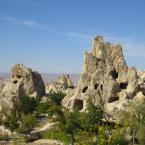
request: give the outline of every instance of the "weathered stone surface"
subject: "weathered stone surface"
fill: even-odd
[[[49,84],[44,85],[46,86],[46,92],[47,94],[61,92],[59,91],[66,93],[70,90],[74,89],[74,85],[68,74],[67,75],[63,75],[59,77],[57,81]]]
[[[92,51],[93,52],[86,52],[85,55],[83,69],[76,91],[71,94],[69,95],[71,96],[66,96],[63,101],[63,105],[71,110],[72,110],[77,107],[80,111],[84,111],[87,107],[88,99],[91,99],[94,104],[96,105],[100,105],[100,104],[104,107],[106,114],[110,114],[108,115],[116,119],[118,114],[120,111],[125,109],[125,108],[133,99],[139,91],[139,86],[137,72],[135,68],[128,68],[125,61],[123,54],[121,45],[117,45],[111,44],[108,42],[104,42],[103,37],[101,36],[96,36],[93,42]]]
[[[34,71],[31,70],[33,69],[28,68],[23,65],[18,65],[20,64],[16,65],[12,68],[12,78],[11,80],[14,84],[21,83],[23,84],[23,87],[25,94],[33,97],[38,97],[38,98],[44,95],[45,93],[45,88],[44,83],[41,76],[38,72]]]
[[[34,97],[38,99],[42,99],[41,98],[45,93],[45,88],[44,83],[42,79],[40,74],[31,70],[31,69],[23,65],[17,64],[12,69],[12,76],[10,80],[5,81],[2,87],[1,86],[0,99],[0,117],[2,118],[9,115],[14,107],[15,103],[16,103],[19,101],[19,97],[22,96],[27,96]]]
[[[140,71],[142,72],[138,72],[138,78],[139,84],[139,88],[142,92],[144,96],[145,94],[145,71]]]

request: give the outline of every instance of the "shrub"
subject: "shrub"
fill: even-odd
[[[54,93],[50,94],[49,99],[50,97],[51,102],[59,106],[60,106],[62,101],[66,94],[62,92],[57,92],[59,93]]]
[[[98,131],[96,138],[96,144],[99,145],[107,145],[108,143],[109,136],[109,132],[110,128],[109,130],[108,126],[99,126]],[[110,143],[110,145],[111,145],[111,144]]]
[[[19,104],[17,104],[17,108],[16,108],[18,112],[24,112],[25,114],[32,113],[36,108],[38,104],[38,100],[36,100],[36,99],[32,97],[32,98],[28,96],[22,96],[19,98],[20,100]]]
[[[13,111],[12,112],[8,118],[3,122],[3,124],[6,128],[11,129],[9,130],[13,133],[19,126],[18,121],[17,115],[16,117],[16,113],[17,112]]]
[[[22,118],[21,123],[22,121],[22,124],[18,130],[18,132],[23,133],[26,135],[26,142],[28,138],[28,135],[33,129],[37,124],[37,120],[36,119],[33,115],[29,114],[28,115],[24,115]]]
[[[47,102],[40,102],[37,107],[36,110],[36,111],[38,115],[45,114],[49,114],[50,104]]]
[[[51,129],[43,133],[43,138],[46,139],[50,139],[59,140],[63,142],[64,144],[68,145],[70,143],[71,139],[69,135],[63,131],[57,128],[52,128],[54,129]]]
[[[101,107],[102,106],[94,106],[93,103],[89,102],[87,112],[81,113],[80,114],[79,118],[81,127],[85,130],[93,133],[98,131],[97,130],[97,129],[99,126],[100,125],[104,122],[102,121],[103,117],[103,111]]]
[[[126,138],[124,137],[128,134],[126,134],[126,130],[123,128],[117,125],[116,125],[114,129],[112,130],[111,135],[109,141],[109,143],[107,144],[112,145],[127,145]]]
[[[141,145],[145,145],[145,124],[141,124],[138,129],[138,131],[136,135],[137,138],[140,144]]]
[[[77,116],[78,118],[78,112],[73,111],[75,112],[70,112],[66,110],[65,109],[64,114],[63,113],[60,117],[59,124],[59,126],[61,129],[62,130],[66,133],[70,135],[71,137],[71,144],[73,145],[75,140],[74,137],[76,130],[80,127],[79,122]]]
[[[144,144],[145,144],[145,139],[144,141],[145,135],[145,111],[144,113],[145,107],[145,102],[141,103],[134,104],[136,103],[130,104],[129,109],[129,111],[126,111],[122,112],[121,117],[121,125],[125,128],[129,128],[129,132],[128,132],[130,136],[132,136],[133,139],[132,140],[133,144],[137,143]]]
[[[93,140],[93,135],[90,133],[86,131],[82,130],[80,130],[78,129],[75,134],[75,144],[78,145],[93,145],[94,144],[95,145],[95,142]]]

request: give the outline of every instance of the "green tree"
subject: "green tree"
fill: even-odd
[[[13,132],[19,127],[17,115],[16,117],[16,111],[12,111],[11,115],[6,119],[3,123],[6,128],[10,129],[10,130],[12,133],[13,139],[14,137]]]
[[[36,111],[36,108],[38,104],[38,100],[36,100],[36,99],[32,97],[32,98],[28,96],[22,96],[18,99],[20,99],[19,103],[17,105],[17,110],[18,112],[22,112],[26,114],[32,113],[35,109]]]
[[[56,92],[58,93],[53,93],[49,95],[49,98],[51,102],[59,106],[60,106],[63,99],[66,95],[65,93],[61,92]]]
[[[81,116],[79,118],[81,127],[85,130],[90,132],[93,133],[97,132],[98,127],[101,125],[102,125],[103,121],[102,122],[103,116],[103,110],[101,106],[94,106],[92,102],[90,102],[88,103],[88,107],[86,111],[86,112],[78,114]]]
[[[36,110],[36,111],[38,115],[45,114],[49,114],[51,112],[49,110],[51,106],[50,103],[46,102],[40,102],[37,107]]]
[[[22,124],[19,129],[18,131],[21,133],[24,133],[26,136],[26,142],[28,138],[28,135],[33,129],[37,124],[37,120],[36,119],[33,115],[29,114],[28,114],[23,116],[21,121],[22,123]]]
[[[61,129],[62,130],[68,134],[70,135],[71,139],[71,144],[73,145],[75,140],[75,136],[74,136],[77,129],[78,127],[79,129],[79,122],[77,116],[78,116],[78,112],[77,111],[71,112],[70,112],[66,109],[62,110],[64,111],[60,110],[58,113],[58,117],[59,125],[58,125]]]
[[[128,134],[130,134],[132,136],[133,140],[132,139],[133,145],[134,145],[138,139],[138,142],[142,145],[144,145],[145,143],[145,126],[144,128],[145,124],[145,111],[144,113],[145,107],[145,102],[141,103],[134,103],[130,105],[128,110],[130,111],[124,111],[121,115],[121,125],[125,128],[129,128],[129,130]]]

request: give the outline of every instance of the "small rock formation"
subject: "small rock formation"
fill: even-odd
[[[35,72],[23,65],[19,64],[16,65],[12,67],[12,75],[11,79],[4,82],[1,88],[0,97],[0,118],[2,118],[9,115],[14,107],[15,103],[16,103],[19,101],[19,97],[22,96],[28,96],[37,98],[39,101],[45,94],[45,88],[44,83],[42,79],[40,74],[37,72]]]
[[[23,90],[26,96],[27,95],[31,97],[36,97],[40,99],[45,93],[45,88],[44,83],[41,76],[38,72],[34,71],[32,71],[32,69],[25,67],[27,66],[21,65],[17,64],[19,65],[15,65],[12,69],[12,77],[11,81],[12,81],[14,85],[21,84],[23,85]]]
[[[129,102],[136,100],[145,98],[144,93],[145,95],[145,84],[143,80],[143,78],[139,85],[138,80],[137,70],[134,67],[130,68],[127,67],[123,54],[121,45],[117,45],[111,44],[108,42],[104,42],[103,38],[102,36],[98,36],[94,38],[92,52],[86,52],[84,62],[82,74],[81,74],[76,91],[66,96],[63,101],[63,105],[71,110],[77,109],[81,111],[82,111],[86,110],[88,101],[90,98],[94,105],[102,105],[107,115],[111,121],[116,120],[118,115],[120,111],[125,109],[127,105],[128,107]],[[145,77],[143,77],[144,79],[145,81]]]
[[[68,74],[64,75],[63,75],[59,77],[57,81],[50,84],[46,84],[46,93],[48,94],[60,92],[60,91],[66,93],[68,90],[73,89],[74,89],[74,85]]]

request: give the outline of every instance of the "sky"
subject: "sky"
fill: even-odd
[[[9,72],[11,68],[15,63],[23,64],[42,73],[80,73],[82,69],[84,52],[91,50],[93,36],[100,35],[104,36],[105,41],[109,41],[112,43],[119,43],[122,45],[126,61],[129,66],[134,66],[141,70],[145,69],[145,0],[0,0],[0,73]]]

